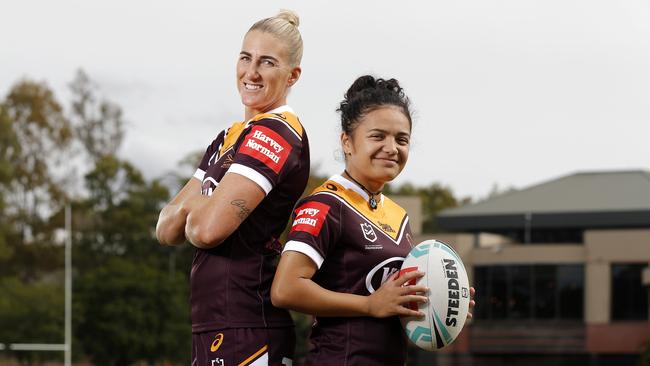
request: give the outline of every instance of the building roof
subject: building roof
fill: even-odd
[[[520,225],[522,216],[534,217],[537,224],[545,222],[550,227],[589,227],[650,226],[650,171],[631,171],[579,172],[545,182],[520,190],[513,191],[487,199],[483,201],[457,208],[445,210],[438,216],[439,223],[443,228],[471,230],[486,229],[486,225],[498,228],[504,228],[516,221],[516,226]]]

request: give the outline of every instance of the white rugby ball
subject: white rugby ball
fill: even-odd
[[[442,242],[434,240],[427,240],[412,248],[402,265],[400,276],[411,271],[417,270],[426,273],[416,283],[427,287],[431,290],[427,295],[429,301],[425,303],[411,303],[407,305],[412,309],[418,310],[426,315],[423,317],[400,317],[407,336],[415,345],[425,350],[432,351],[444,348],[453,342],[459,334],[464,326],[469,307],[470,296],[468,276],[462,261],[457,253],[448,245]],[[413,284],[410,280],[406,285]]]

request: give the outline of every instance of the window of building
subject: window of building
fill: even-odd
[[[573,244],[584,243],[584,229],[549,228],[543,229],[538,229],[534,228],[528,232],[522,228],[521,229],[517,229],[498,231],[492,231],[496,234],[502,235],[509,238],[515,242],[521,243],[525,245],[546,244]]]
[[[534,319],[538,320],[567,319],[581,320],[583,316],[584,290],[584,265],[496,265],[494,266],[475,266],[474,271],[474,285],[477,290],[476,300],[481,306],[477,306],[475,313],[476,319]]]
[[[612,284],[611,298],[612,320],[648,320],[648,290],[642,285],[642,270],[649,265],[646,263],[636,264],[613,264],[611,270]]]
[[[497,267],[493,267],[489,273],[490,287],[489,299],[490,315],[493,318],[503,318],[507,316],[507,310],[506,303],[508,291],[508,275],[506,267],[498,266]]]
[[[534,287],[534,314],[536,319],[551,319],[555,317],[556,313],[556,294],[557,288],[556,277],[556,266],[546,265],[541,265],[533,267]]]
[[[557,266],[558,301],[559,305],[558,310],[558,316],[563,319],[581,319],[583,314],[584,284],[584,271],[582,266]]]
[[[510,281],[508,298],[508,317],[514,319],[527,319],[531,317],[531,294],[532,290],[530,285],[532,277],[531,266],[525,266],[513,266],[507,267],[509,274]]]

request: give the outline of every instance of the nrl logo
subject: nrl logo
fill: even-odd
[[[360,224],[361,229],[364,236],[368,241],[373,242],[377,240],[377,238],[376,234],[373,229],[372,226],[367,223],[364,223]]]

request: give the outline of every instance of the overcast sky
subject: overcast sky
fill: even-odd
[[[203,150],[219,131],[244,116],[235,86],[235,64],[243,36],[255,20],[276,14],[280,8],[294,9],[300,17],[300,28],[305,44],[301,78],[290,94],[289,104],[297,111],[310,137],[312,162],[323,175],[342,172],[339,145],[339,116],[334,112],[346,89],[356,77],[366,73],[400,79],[416,111],[410,162],[395,183],[411,182],[423,186],[437,181],[452,187],[457,196],[479,198],[487,195],[493,186],[521,188],[577,171],[650,169],[650,2],[646,0],[621,1],[567,0],[355,1],[145,1],[123,0],[97,1],[10,1],[0,0],[0,94],[4,97],[13,83],[23,77],[48,82],[65,105],[68,100],[67,84],[81,66],[99,85],[104,96],[122,106],[127,123],[127,137],[119,154],[135,163],[151,179],[176,168],[179,160],[190,151]]]

